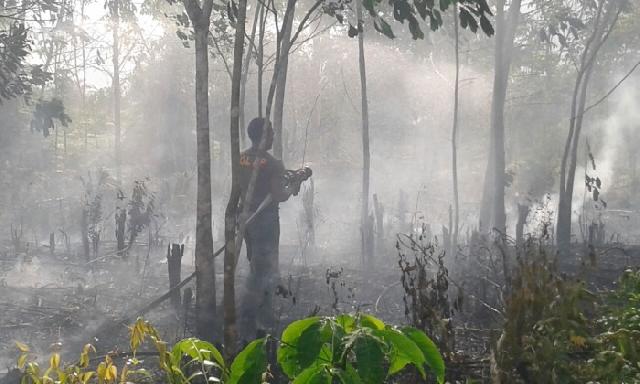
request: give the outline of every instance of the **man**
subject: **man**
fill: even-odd
[[[278,254],[280,230],[278,204],[287,200],[291,194],[297,194],[300,184],[287,185],[285,181],[285,169],[283,163],[267,152],[272,146],[274,133],[271,124],[263,118],[255,118],[250,123],[247,130],[252,146],[240,154],[240,183],[242,196],[241,205],[249,204],[249,213],[253,214],[269,195],[272,201],[257,214],[245,229],[245,238],[247,254],[250,264],[250,272],[239,318],[241,332],[248,337],[253,338],[257,329],[264,330],[273,327],[272,299],[279,276],[278,265]],[[250,201],[247,201],[247,189],[257,160],[258,174]],[[259,149],[263,133],[266,129],[266,137],[263,149]]]

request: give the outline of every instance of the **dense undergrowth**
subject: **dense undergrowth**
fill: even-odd
[[[77,362],[63,363],[58,352],[52,352],[46,370],[41,367],[26,345],[17,342],[20,353],[17,364],[23,384],[84,384],[137,383],[160,382],[175,384],[205,383],[250,384],[274,382],[273,369],[281,371],[291,383],[302,384],[341,383],[346,384],[369,383],[382,383],[398,374],[413,375],[426,379],[428,375],[440,383],[444,382],[445,368],[443,360],[436,346],[423,332],[411,327],[399,328],[393,327],[370,315],[359,314],[333,317],[311,317],[293,322],[284,330],[279,340],[270,336],[252,341],[231,361],[227,361],[213,344],[194,338],[183,339],[171,347],[161,339],[158,331],[148,322],[140,318],[130,328],[130,350],[121,366],[115,362],[122,354],[112,353],[102,357],[91,357],[95,350],[91,344],[85,345]],[[277,344],[277,367],[270,366],[269,351]],[[139,352],[142,345],[148,339],[156,350],[152,352]],[[140,355],[153,356],[158,362],[153,367],[141,360]]]
[[[502,334],[497,343],[493,357],[492,382],[500,383],[640,383],[640,271],[626,270],[614,291],[595,293],[588,290],[584,279],[569,277],[559,272],[554,262],[548,257],[545,250],[541,248],[519,259],[512,278],[510,291],[505,304],[505,321]]]

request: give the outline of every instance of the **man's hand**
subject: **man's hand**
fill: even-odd
[[[287,190],[292,196],[297,196],[300,190],[301,184],[304,181],[308,179],[312,176],[312,171],[309,167],[305,167],[297,170],[286,170],[284,176]]]

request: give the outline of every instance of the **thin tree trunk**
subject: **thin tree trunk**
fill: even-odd
[[[112,87],[113,97],[113,114],[115,133],[115,140],[114,144],[115,150],[116,178],[119,184],[121,181],[121,100],[120,77],[120,71],[119,32],[120,17],[119,12],[119,0],[113,0],[112,7],[112,16],[113,28],[112,32],[113,42],[113,55],[112,59],[113,69]]]
[[[259,20],[260,28],[258,36],[258,43],[256,56],[257,74],[257,88],[258,116],[261,117],[263,116],[263,85],[264,63],[264,46],[265,24],[266,23],[265,8],[266,7],[262,6],[259,13]]]
[[[215,289],[215,269],[213,255],[212,223],[211,166],[209,130],[208,77],[208,37],[209,17],[207,16],[206,21],[202,20],[202,25],[195,26],[196,76],[196,111],[197,143],[197,213],[195,259],[196,268],[198,272],[196,283],[197,332],[199,336],[206,340],[212,341],[214,336],[214,325],[216,312]]]
[[[455,72],[454,95],[453,125],[452,130],[452,166],[453,188],[454,210],[453,217],[453,223],[450,248],[450,252],[456,252],[458,243],[459,221],[459,202],[458,179],[457,154],[457,141],[458,123],[459,101],[459,71],[460,67],[459,60],[459,31],[458,14],[457,10],[453,13],[454,23],[455,47]]]
[[[82,40],[82,66],[83,76],[81,94],[81,104],[83,112],[86,111],[86,42],[84,37]],[[88,125],[86,121],[84,121],[84,147],[86,153],[88,149]],[[86,1],[82,0],[81,5],[81,20],[84,24],[85,18],[85,7]]]
[[[247,0],[239,0],[239,4],[234,47],[234,60],[232,76],[232,90],[230,110],[230,143],[232,174],[232,189],[225,213],[225,237],[224,270],[224,332],[225,356],[229,357],[234,356],[236,350],[237,334],[235,288],[235,274],[237,258],[236,237],[236,226],[238,210],[238,205],[240,198],[239,170],[240,162],[240,125],[240,98],[242,74],[242,62],[244,46],[245,25]]]
[[[289,0],[287,6],[291,11],[287,13],[283,21],[281,41],[279,70],[276,82],[276,89],[274,111],[274,135],[273,150],[275,157],[284,160],[283,145],[283,125],[284,103],[285,98],[288,69],[288,64],[292,30],[295,11],[296,0]]]
[[[209,114],[208,79],[209,72],[208,53],[208,40],[210,20],[213,4],[213,0],[204,0],[201,7],[198,0],[182,0],[186,10],[193,25],[195,38],[195,89],[196,113],[197,167],[196,235],[195,256],[196,278],[196,332],[199,337],[208,341],[213,341],[215,333],[216,303],[215,268],[213,253],[212,220],[211,174]]]
[[[566,257],[569,253],[571,238],[571,213],[575,175],[577,164],[577,153],[585,109],[588,87],[598,53],[616,23],[621,10],[620,6],[616,7],[619,3],[613,0],[607,2],[603,0],[599,4],[594,21],[594,30],[586,42],[581,56],[572,99],[570,124],[569,131],[565,144],[560,173],[560,188],[556,228],[556,243],[560,254]]]
[[[253,51],[252,47],[255,46],[255,38],[259,12],[262,7],[262,2],[257,2],[256,8],[254,16],[252,29],[250,37],[249,46],[243,64],[240,92],[239,107],[239,117],[240,137],[243,145],[246,138],[246,136],[244,128],[245,127],[246,85],[248,78],[248,71],[252,56],[251,53]]]
[[[490,154],[486,173],[480,224],[481,230],[494,229],[503,235],[506,231],[505,194],[505,169],[506,165],[504,140],[505,136],[504,117],[505,103],[513,51],[513,44],[521,7],[521,0],[512,1],[506,16],[505,13],[505,0],[499,0],[497,4],[496,20],[495,53],[495,64],[491,114]]]
[[[363,160],[362,177],[362,195],[361,218],[361,240],[362,262],[364,266],[370,267],[372,262],[371,257],[371,245],[367,243],[369,238],[368,231],[369,209],[368,205],[369,201],[370,173],[370,149],[368,105],[367,94],[366,71],[364,45],[364,34],[363,21],[362,0],[356,0],[356,9],[358,21],[358,27],[359,67],[361,87],[362,137]]]

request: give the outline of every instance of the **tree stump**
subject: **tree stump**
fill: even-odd
[[[184,250],[184,244],[174,244],[169,245],[167,252],[167,262],[168,268],[170,289],[172,289],[181,283],[181,262]],[[180,313],[181,307],[181,300],[180,291],[176,290],[172,295],[170,299],[173,306],[177,313]]]
[[[52,232],[50,233],[49,242],[50,254],[53,255],[55,251],[55,236],[54,232]]]

